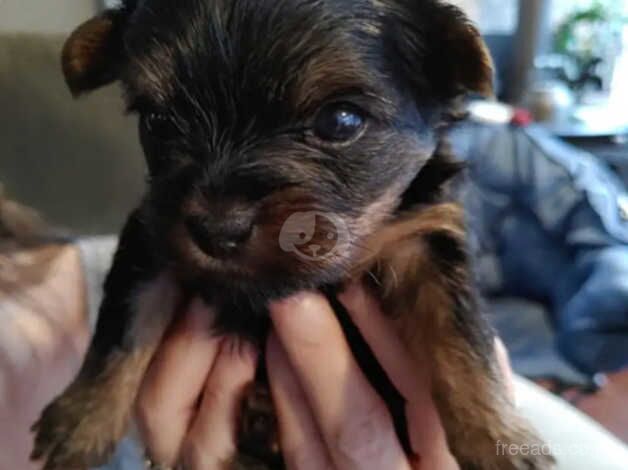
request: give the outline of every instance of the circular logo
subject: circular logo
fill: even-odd
[[[346,248],[349,241],[348,230],[346,224],[342,218],[335,214],[315,211],[308,212],[298,212],[291,215],[283,224],[279,238],[279,243],[282,250],[286,252],[294,253],[300,258],[312,261],[324,260],[335,255],[341,250]]]

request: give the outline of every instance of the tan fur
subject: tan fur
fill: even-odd
[[[66,81],[72,93],[78,95],[83,92],[105,84],[114,79],[114,72],[117,68],[112,52],[119,54],[123,51],[110,51],[114,23],[111,12],[107,11],[87,21],[78,27],[67,40],[63,48],[61,64]]]
[[[486,44],[477,30],[472,25],[466,24],[463,31],[457,34],[466,36],[466,39],[453,43],[459,47],[458,56],[466,62],[457,64],[456,68],[458,81],[465,84],[466,89],[481,95],[487,98],[494,98],[493,77],[494,63],[490,52]]]
[[[447,433],[450,448],[464,469],[471,468],[486,470],[516,470],[550,468],[552,459],[548,456],[513,457],[499,454],[497,450],[498,442],[521,445],[542,444],[532,429],[517,413],[507,393],[495,361],[481,356],[470,344],[470,339],[465,337],[455,323],[453,299],[449,289],[452,275],[456,283],[463,286],[471,281],[464,266],[447,278],[433,259],[423,240],[426,235],[445,232],[457,240],[464,241],[465,234],[462,210],[454,204],[442,204],[427,208],[400,222],[390,224],[371,240],[360,269],[369,271],[368,280],[375,276],[379,285],[375,288],[382,300],[385,312],[392,316],[400,336],[415,359],[417,367],[428,368],[432,379],[432,392]],[[530,467],[531,461],[538,466]]]
[[[55,437],[62,438],[73,444],[63,454],[55,453],[44,468],[58,470],[64,465],[70,470],[87,470],[86,455],[90,463],[104,464],[112,451],[112,444],[120,441],[127,431],[137,393],[146,370],[169,324],[179,301],[179,292],[170,276],[165,274],[144,288],[136,299],[137,307],[133,325],[128,333],[124,350],[117,351],[107,360],[106,367],[94,378],[89,367],[85,367],[71,386],[45,410],[35,428],[45,430],[45,434],[38,434],[34,455],[38,459],[47,456],[57,445]],[[89,352],[86,364],[91,360]]]
[[[302,113],[312,113],[315,107],[329,97],[329,91],[355,88],[367,91],[373,87],[365,76],[363,80],[357,78],[363,76],[364,65],[361,58],[355,53],[341,44],[328,47],[324,59],[318,58],[309,62],[300,73],[293,94],[290,99]],[[342,63],[342,67],[337,66]]]

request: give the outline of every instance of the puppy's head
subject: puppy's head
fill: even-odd
[[[436,132],[451,101],[465,92],[490,93],[492,68],[481,39],[459,10],[435,0],[143,0],[127,0],[120,9],[110,10],[79,27],[66,44],[63,56],[64,73],[72,91],[77,95],[118,79],[124,85],[130,110],[139,114],[140,133],[150,172],[148,223],[171,250],[172,260],[196,276],[222,278],[249,286],[277,285],[301,287],[339,280],[369,236],[396,211],[400,198],[433,153],[437,142]]]

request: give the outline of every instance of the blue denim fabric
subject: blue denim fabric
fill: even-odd
[[[101,467],[91,470],[145,470],[144,460],[142,456],[143,453],[139,446],[138,442],[129,436],[121,442],[118,446],[114,456],[111,458],[109,463]]]
[[[545,330],[550,327],[554,330],[556,347],[577,369],[588,374],[603,371],[612,371],[628,367],[628,221],[622,212],[621,201],[628,196],[622,183],[605,165],[594,157],[554,138],[539,127],[520,128],[466,124],[452,132],[452,143],[457,154],[469,163],[469,180],[462,193],[473,235],[471,245],[477,256],[478,281],[488,297],[518,297],[528,302],[533,301],[547,308],[550,324],[529,325],[525,335],[547,339]],[[504,310],[501,326],[517,325],[521,309]],[[538,350],[547,352],[547,347],[541,345]],[[540,357],[539,369],[545,368]],[[502,331],[503,336],[510,337],[507,331]]]

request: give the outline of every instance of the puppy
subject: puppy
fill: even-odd
[[[117,80],[122,83],[130,111],[139,115],[139,131],[149,168],[148,194],[126,223],[107,283],[96,332],[79,377],[44,412],[36,426],[35,459],[43,459],[46,470],[84,469],[105,462],[119,439],[125,434],[141,379],[181,300],[197,294],[218,311],[216,328],[262,344],[268,328],[267,302],[304,289],[324,290],[335,307],[368,377],[387,402],[406,450],[410,452],[401,399],[353,330],[333,294],[348,280],[364,280],[393,320],[402,341],[417,359],[429,350],[434,398],[446,430],[450,448],[463,469],[512,470],[551,468],[551,458],[541,455],[501,455],[495,443],[541,445],[535,434],[517,414],[506,393],[493,353],[493,334],[479,312],[465,248],[465,231],[461,209],[447,197],[446,184],[458,169],[441,144],[444,126],[455,112],[455,101],[467,92],[491,94],[492,64],[479,34],[458,9],[435,0],[126,0],[120,8],[109,10],[80,26],[69,38],[63,52],[63,69],[70,89],[76,96]],[[273,431],[263,388],[257,387],[244,407],[239,457],[225,468],[282,468],[281,458],[274,454]]]

